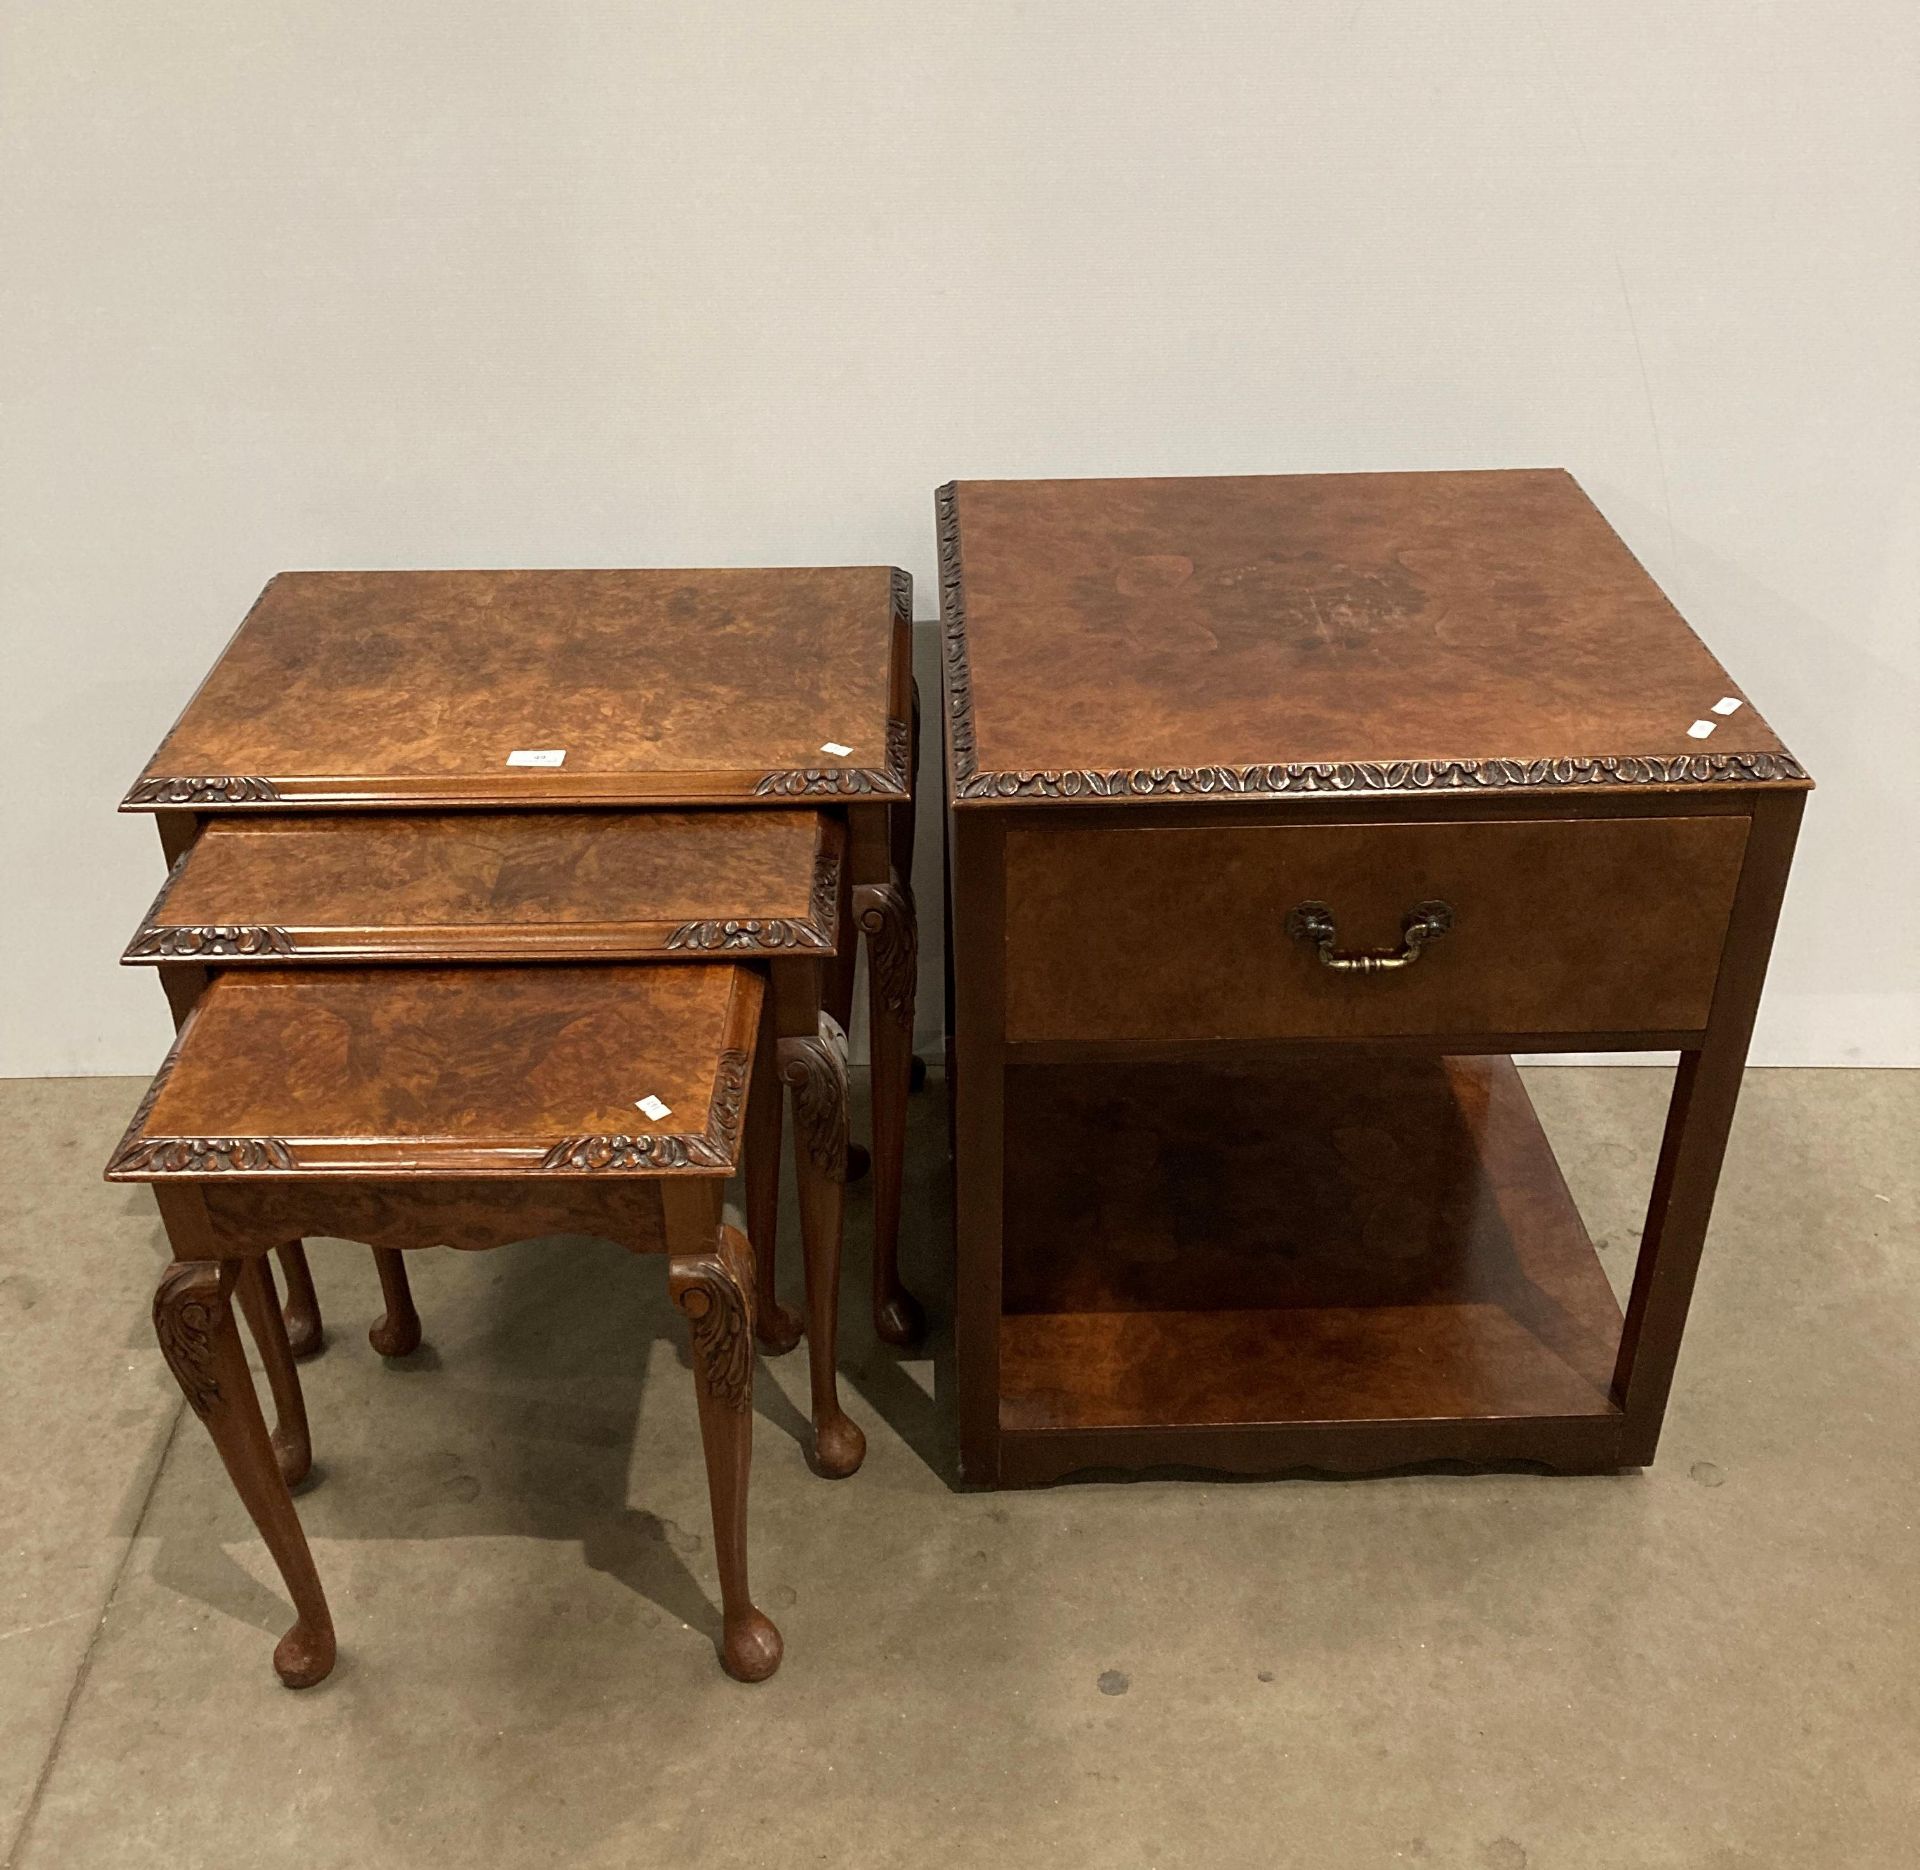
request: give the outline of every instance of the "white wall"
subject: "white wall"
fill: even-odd
[[[1765,1061],[1916,1062],[1920,381],[1920,19],[1910,1],[1123,4],[644,5],[638,0],[15,1],[0,16],[0,642],[6,675],[4,1074],[146,1070],[169,1033],[155,981],[113,963],[160,877],[152,826],[112,808],[258,587],[279,567],[897,560],[934,608],[931,488],[947,476],[1567,464],[1819,778],[1757,1045]]]

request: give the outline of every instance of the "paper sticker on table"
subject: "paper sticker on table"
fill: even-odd
[[[1723,716],[1729,716],[1739,710],[1743,704],[1741,698],[1728,696],[1723,698],[1714,704],[1711,711],[1716,715]]]
[[[1690,737],[1697,739],[1704,739],[1710,736],[1715,730],[1717,723],[1709,720],[1700,719],[1693,722],[1687,731]]]
[[[507,766],[554,768],[562,766],[566,757],[566,749],[522,749],[509,752],[506,762]]]
[[[850,746],[830,741],[822,744],[820,751],[834,757],[845,757],[850,755],[853,750]]]
[[[670,1107],[655,1095],[650,1094],[636,1102],[636,1107],[652,1121],[658,1122],[671,1114]]]

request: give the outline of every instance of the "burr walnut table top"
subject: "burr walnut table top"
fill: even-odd
[[[1522,788],[1806,784],[1802,770],[1569,475],[1556,469],[1479,472],[954,483],[937,496],[954,802]]]
[[[273,578],[123,804],[125,809],[354,805],[556,806],[907,795],[909,580],[888,567],[802,569],[306,572]]]
[[[110,1180],[276,1176],[304,1174],[611,1175],[625,1170],[726,1176],[736,1167],[749,1064],[763,995],[759,975],[734,966],[668,967],[648,965],[264,970],[218,973],[196,1005],[107,1170]]]
[[[123,957],[134,963],[218,960],[223,966],[301,960],[558,960],[835,949],[843,828],[834,817],[808,810],[239,814],[214,819],[180,859]]]

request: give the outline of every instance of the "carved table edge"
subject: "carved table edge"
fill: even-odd
[[[912,794],[909,768],[910,728],[905,721],[891,717],[887,720],[883,768],[787,769],[766,773],[753,788],[756,797],[870,796],[902,800]]]
[[[1100,801],[1179,796],[1287,797],[1300,795],[1478,793],[1593,787],[1611,790],[1690,789],[1713,785],[1811,787],[1807,773],[1793,756],[1785,751],[1704,755],[1613,755],[1530,760],[1509,758],[1277,763],[1225,766],[993,771],[956,763],[952,795],[956,803],[1003,799],[1050,799]]]
[[[842,857],[840,840],[828,834],[817,847],[806,918],[726,918],[682,922],[669,934],[664,945],[668,951],[721,952],[732,950],[780,951],[798,949],[830,953],[837,947],[839,892]]]
[[[737,1162],[750,1059],[744,1049],[729,1049],[719,1053],[705,1130],[698,1134],[596,1135],[564,1138],[549,1149],[539,1166],[542,1171],[585,1173],[632,1171],[649,1172],[703,1170],[730,1173]]]
[[[732,1047],[718,1055],[706,1123],[702,1132],[565,1136],[536,1157],[533,1146],[467,1144],[462,1152],[438,1146],[438,1160],[325,1159],[339,1144],[318,1140],[304,1158],[286,1138],[150,1136],[141,1132],[177,1060],[172,1052],[144,1096],[106,1167],[106,1179],[124,1182],[219,1175],[240,1178],[326,1177],[374,1180],[477,1179],[632,1171],[648,1174],[730,1174],[737,1163],[750,1060],[747,1051]]]
[[[226,810],[280,807],[303,810],[401,810],[419,807],[496,810],[679,806],[694,810],[727,799],[844,798],[904,799],[911,796],[909,724],[889,716],[881,766],[779,769],[720,769],[699,774],[553,773],[523,777],[509,793],[482,775],[386,775],[272,779],[258,776],[153,777],[140,780],[122,797],[120,812],[141,812],[177,809]]]

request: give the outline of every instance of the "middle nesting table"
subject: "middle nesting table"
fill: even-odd
[[[771,1015],[760,1023],[755,1076],[784,1081],[794,1104],[798,1187],[807,1271],[809,1361],[817,1464],[828,1474],[852,1473],[865,1450],[861,1431],[839,1408],[835,1383],[837,1305],[848,1121],[845,1034],[822,1006],[823,972],[835,959],[844,868],[844,826],[818,812],[271,815],[211,822],[178,861],[123,958],[158,966],[179,1021],[199,1002],[212,971],[421,963],[735,962],[756,965],[767,978]],[[776,1096],[749,1101],[745,1145],[747,1230],[756,1247],[756,1333],[771,1350],[791,1349],[802,1325],[776,1297],[774,1251],[782,1113]],[[575,1139],[578,1167],[619,1166],[680,1126],[671,1108],[644,1096],[624,1131]],[[398,1249],[374,1248],[387,1309],[370,1336],[383,1355],[404,1355],[421,1334]]]

